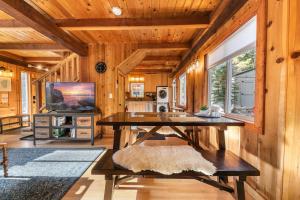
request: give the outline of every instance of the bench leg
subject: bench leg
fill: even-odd
[[[244,182],[246,179],[246,177],[240,177],[237,179],[236,177],[234,181],[235,187],[235,199],[238,200],[245,200],[245,193],[244,186]]]
[[[4,145],[2,149],[3,155],[3,161],[4,175],[6,178],[8,175],[8,161],[7,150],[5,146]]]
[[[104,196],[104,200],[112,200],[113,192],[113,183],[114,185],[113,176],[111,175],[106,175],[105,178],[105,187]]]

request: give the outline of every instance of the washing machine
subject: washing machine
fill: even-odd
[[[169,111],[168,107],[168,103],[157,103],[157,112],[168,112]]]
[[[157,86],[156,90],[157,92],[157,103],[168,103],[169,101],[169,88],[166,86]]]

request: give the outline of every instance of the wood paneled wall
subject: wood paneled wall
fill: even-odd
[[[300,182],[300,168],[299,170],[300,160],[299,156],[300,154],[300,150],[299,146],[300,142],[300,78],[300,57],[295,56],[291,56],[296,52],[300,52],[300,1],[293,0],[295,1],[289,1],[289,5],[286,16],[288,21],[289,21],[288,25],[288,54],[286,55],[287,63],[287,89],[286,128],[286,132],[284,138],[284,143],[285,147],[284,154],[284,165],[283,188],[283,200],[294,199],[300,199],[300,192],[299,188]]]
[[[136,49],[136,45],[128,44],[118,44],[114,43],[106,44],[89,44],[89,54],[85,61],[81,61],[81,81],[94,82],[96,83],[96,106],[100,109],[102,113],[102,118],[118,111],[124,110],[124,99],[125,87],[118,84],[125,84],[125,77],[116,67],[127,57]],[[100,74],[95,71],[95,64],[100,61],[104,61],[107,65],[107,69],[105,73]],[[111,136],[112,132],[111,128],[103,128],[105,136]]]
[[[27,72],[28,72],[30,79],[30,81],[39,77],[42,73],[25,67],[15,65],[0,61],[0,65],[13,72],[13,75],[11,79],[11,83],[12,89],[10,93],[9,91],[9,107],[0,108],[0,116],[14,115],[21,114],[22,110],[21,105],[21,73],[22,71]],[[32,85],[33,84],[29,84],[30,88],[29,89],[29,102],[33,102],[32,97],[33,96],[35,96],[35,91]],[[29,108],[30,108],[30,114],[35,112],[35,108],[36,107],[31,104]]]
[[[300,177],[299,168],[300,162],[299,158],[300,122],[299,112],[300,112],[299,100],[300,92],[299,88],[300,82],[299,59],[292,59],[291,54],[295,51],[300,51],[300,43],[299,14],[300,4],[298,0],[285,0],[281,1],[273,0],[249,0],[245,7],[243,8],[211,38],[199,52],[197,56],[200,58],[200,67],[193,71],[194,77],[194,84],[193,88],[194,100],[194,111],[198,111],[201,105],[207,104],[207,72],[205,69],[205,54],[222,42],[229,35],[225,33],[233,32],[243,23],[255,13],[261,16],[258,22],[258,30],[262,30],[267,26],[266,36],[265,40],[263,34],[257,37],[258,45],[263,45],[266,41],[266,51],[262,53],[266,60],[260,60],[256,63],[262,66],[258,80],[265,79],[265,95],[262,88],[256,88],[256,99],[261,105],[265,100],[265,106],[260,108],[256,113],[264,113],[259,120],[263,127],[258,127],[248,123],[244,128],[229,128],[226,132],[226,144],[228,149],[234,153],[240,156],[259,169],[261,173],[260,177],[254,178],[248,178],[246,188],[248,199],[300,199],[300,193],[298,188]],[[209,146],[216,146],[216,131],[212,128],[203,133],[201,137],[203,143]],[[187,69],[183,69],[175,76],[177,77]],[[264,24],[264,14],[268,24]],[[190,109],[190,103],[187,108]]]

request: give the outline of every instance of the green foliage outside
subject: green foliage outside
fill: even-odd
[[[240,90],[239,85],[235,82],[234,77],[235,76],[239,74],[250,70],[255,69],[255,63],[256,53],[255,49],[251,49],[246,52],[235,57],[231,60],[232,64],[232,79],[231,98],[231,102],[234,106],[238,101]],[[225,62],[210,70],[211,84],[211,103],[219,105],[223,108],[225,107],[226,90],[227,74],[227,62]]]

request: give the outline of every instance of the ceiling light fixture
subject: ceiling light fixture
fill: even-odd
[[[112,13],[117,16],[123,15],[122,14],[122,12],[121,8],[117,7],[112,7]]]

